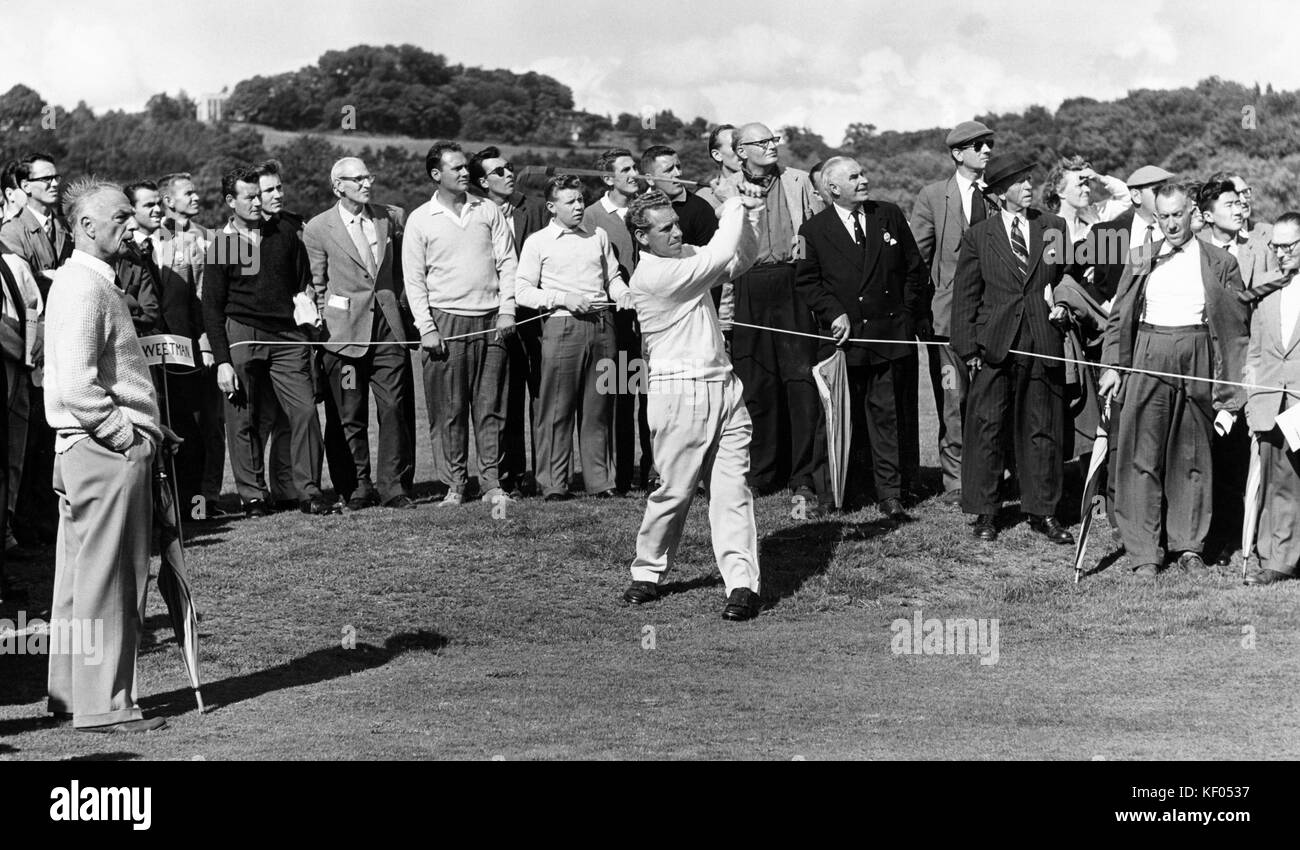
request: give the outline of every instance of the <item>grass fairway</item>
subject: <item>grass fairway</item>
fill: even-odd
[[[725,623],[703,502],[696,502],[667,597],[646,609],[620,606],[643,500],[517,503],[500,519],[478,501],[456,510],[370,511],[326,519],[293,514],[207,526],[194,534],[187,551],[200,606],[206,715],[197,715],[162,603],[152,591],[138,685],[143,707],[171,719],[169,732],[108,740],[42,721],[45,658],[0,655],[0,759],[520,759],[637,758],[1207,759],[1299,757],[1300,587],[1243,588],[1236,570],[1200,582],[1174,573],[1149,586],[1135,584],[1110,554],[1104,520],[1089,550],[1102,570],[1073,585],[1068,547],[1048,547],[1019,523],[992,546],[971,541],[961,512],[932,500],[912,511],[917,521],[897,528],[882,523],[873,509],[808,523],[793,520],[785,500],[774,495],[758,502],[765,612],[750,623]],[[974,655],[894,655],[890,623],[920,610],[925,618],[998,618],[998,663],[982,666]],[[37,565],[16,566],[16,577],[34,587],[32,613],[48,609],[48,583]],[[428,471],[428,439],[423,433],[419,470]],[[924,434],[923,463],[934,446]]]

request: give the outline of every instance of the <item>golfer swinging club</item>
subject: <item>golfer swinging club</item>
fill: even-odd
[[[721,203],[718,230],[706,247],[686,246],[670,198],[658,191],[649,191],[630,202],[625,222],[642,253],[629,285],[643,336],[643,351],[648,363],[648,421],[661,485],[649,496],[631,571],[633,581],[622,598],[635,605],[656,601],[660,579],[672,567],[698,483],[707,482],[711,532],[719,568],[728,594],[723,619],[741,621],[758,615],[759,564],[753,498],[746,484],[752,423],[742,398],[742,386],[725,351],[720,322],[708,290],[744,273],[753,263],[758,249],[754,224],[762,205],[762,199],[741,194],[736,186],[715,181],[714,190]]]

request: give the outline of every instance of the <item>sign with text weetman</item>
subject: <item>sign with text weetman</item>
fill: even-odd
[[[142,337],[139,340],[148,365],[181,365],[195,367],[192,341],[186,337],[164,334],[159,334]]]

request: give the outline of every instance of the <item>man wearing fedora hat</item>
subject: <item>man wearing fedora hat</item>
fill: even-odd
[[[1053,321],[1059,320],[1064,308],[1050,308],[1053,288],[1063,275],[1064,261],[1046,241],[1045,232],[1064,232],[1066,222],[1057,216],[1031,208],[1033,159],[1019,154],[999,154],[991,159],[984,173],[989,193],[998,199],[1001,209],[967,230],[962,238],[953,290],[951,345],[972,372],[965,423],[962,471],[962,508],[977,517],[972,530],[977,539],[992,541],[997,538],[998,491],[1004,468],[1004,423],[1010,420],[1023,509],[1030,517],[1030,527],[1053,543],[1068,544],[1074,540],[1054,516],[1062,491],[1065,374],[1062,363],[1012,352],[1063,357],[1063,335]]]
[[[948,132],[945,143],[957,167],[948,179],[927,185],[918,193],[911,216],[911,230],[929,273],[934,340],[943,341],[949,338],[953,291],[961,239],[968,228],[984,220],[989,215],[983,193],[983,175],[992,155],[994,143],[994,132],[980,121],[965,121]],[[932,390],[938,415],[938,450],[946,502],[959,505],[961,498],[962,435],[969,381],[967,367],[950,346],[927,346]]]

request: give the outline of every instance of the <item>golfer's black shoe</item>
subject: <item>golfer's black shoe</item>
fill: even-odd
[[[658,600],[659,596],[658,588],[655,583],[646,581],[633,581],[623,594],[623,600],[628,603],[636,605],[646,604]]]
[[[722,614],[722,618],[731,621],[742,621],[754,618],[759,612],[759,598],[755,593],[747,588],[737,588],[730,593]]]

